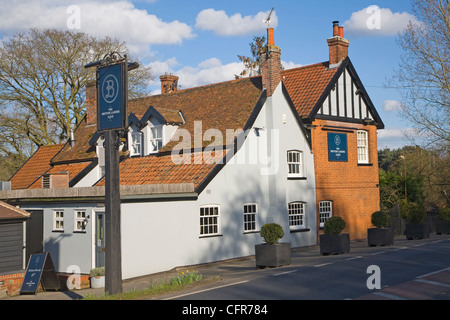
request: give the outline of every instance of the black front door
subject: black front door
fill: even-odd
[[[42,253],[44,248],[43,247],[43,210],[29,210],[30,215],[30,219],[26,221],[26,263],[28,263],[29,257],[33,254]]]

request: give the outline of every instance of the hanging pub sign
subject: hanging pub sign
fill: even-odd
[[[126,128],[127,124],[127,73],[128,69],[126,60],[118,63],[112,64],[105,66],[98,67],[97,72],[97,125],[98,131],[119,130]]]
[[[345,162],[348,161],[347,140],[347,134],[341,133],[335,133],[329,132],[328,135],[328,157],[329,161],[341,161]]]

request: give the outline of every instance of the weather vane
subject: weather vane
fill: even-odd
[[[272,8],[267,18],[267,19],[264,20],[264,23],[267,23],[268,27],[270,27],[271,16],[274,10],[274,8]]]

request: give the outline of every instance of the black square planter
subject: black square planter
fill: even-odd
[[[335,235],[325,234],[320,236],[320,252],[322,255],[337,254],[342,254],[350,252],[350,243],[349,234],[343,234]]]
[[[441,234],[450,234],[450,221],[440,220],[440,218],[437,222],[436,227],[436,233],[440,235]]]
[[[277,267],[285,265],[289,265],[291,262],[291,252],[290,243],[280,243],[272,245],[268,244],[263,244],[255,245],[255,250],[256,268]]]
[[[390,228],[371,228],[369,229],[368,230],[368,246],[379,246],[392,245],[394,242],[394,233],[392,229]]]
[[[430,234],[429,232],[428,225],[424,224],[416,223],[407,223],[405,226],[405,233],[406,237],[408,240],[417,239],[422,239],[429,238]]]

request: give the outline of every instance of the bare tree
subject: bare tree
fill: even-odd
[[[105,54],[114,51],[126,54],[127,50],[125,43],[108,37],[98,39],[85,33],[52,29],[32,29],[26,34],[18,34],[8,40],[3,41],[0,46],[0,124],[3,130],[0,136],[0,142],[8,143],[10,147],[17,150],[17,146],[12,141],[11,136],[26,137],[36,145],[44,145],[57,143],[66,140],[70,134],[70,130],[80,122],[85,112],[85,87],[87,82],[95,79],[95,70],[83,68],[85,64],[101,59]],[[152,76],[149,68],[142,66],[130,73],[130,97],[139,97],[145,94],[148,83]]]
[[[393,84],[402,88],[403,108],[402,114],[416,126],[434,145],[438,144],[442,147],[448,148],[450,144],[450,84],[449,80],[450,68],[450,41],[449,0],[413,0],[413,11],[420,21],[411,21],[404,32],[399,35],[398,41],[404,52],[402,56],[400,65],[392,80]]]

